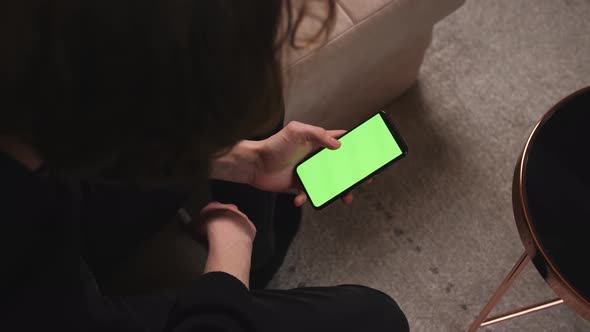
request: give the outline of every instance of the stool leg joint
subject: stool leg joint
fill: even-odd
[[[524,268],[531,259],[525,251],[521,256],[512,269],[499,286],[492,296],[488,302],[481,311],[477,318],[469,328],[467,332],[474,332],[478,330],[482,325],[481,325],[486,319],[489,314],[502,297],[511,286],[523,270]]]

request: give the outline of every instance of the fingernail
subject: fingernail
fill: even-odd
[[[335,146],[336,147],[340,147],[341,143],[341,142],[334,138],[331,138],[332,142]]]

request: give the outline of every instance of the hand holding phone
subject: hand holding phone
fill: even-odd
[[[320,127],[302,123],[296,121],[292,121],[280,131],[274,135],[262,141],[244,141],[238,144],[243,150],[236,147],[233,151],[245,150],[243,156],[256,156],[255,162],[247,162],[248,158],[242,158],[234,156],[226,159],[241,161],[246,160],[246,162],[239,162],[240,165],[254,164],[254,167],[246,167],[241,170],[234,169],[234,173],[245,175],[250,180],[245,182],[258,189],[273,192],[293,192],[297,190],[299,194],[294,199],[295,206],[301,206],[307,199],[295,174],[295,166],[304,158],[323,147],[330,149],[339,149],[340,143],[337,139],[347,132],[343,130],[326,130]],[[352,201],[352,194],[341,197],[343,201],[348,204]]]
[[[337,150],[323,149],[307,157],[296,166],[296,173],[314,208],[318,209],[323,208],[361,183],[388,166],[406,156],[408,149],[400,134],[393,125],[388,115],[384,112],[380,112],[354,128],[340,138],[341,146]]]

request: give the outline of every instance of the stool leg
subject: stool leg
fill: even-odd
[[[510,272],[502,282],[488,302],[484,307],[477,318],[468,329],[468,332],[474,332],[478,330],[489,314],[502,297],[511,286],[527,264],[530,260],[530,258],[525,251],[514,266]]]
[[[525,315],[549,308],[555,306],[559,305],[564,303],[564,300],[558,298],[538,304],[523,308],[518,309],[496,316],[490,318],[482,323],[480,326],[483,327]]]

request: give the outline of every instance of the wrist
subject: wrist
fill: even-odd
[[[207,232],[207,238],[209,245],[209,249],[213,251],[219,249],[226,249],[230,247],[236,249],[247,250],[251,250],[253,246],[253,237],[245,234],[229,232],[227,232]]]
[[[234,219],[237,217],[232,215],[229,216],[220,216],[209,221],[206,230],[206,235],[211,247],[215,247],[226,246],[230,244],[247,248],[249,246],[251,247],[256,235],[256,228],[248,219],[244,220]]]
[[[226,154],[215,159],[211,163],[209,178],[214,179],[251,185],[254,181],[255,176],[260,163],[260,154],[262,143],[257,141],[243,140],[237,144]]]
[[[260,167],[261,163],[261,152],[263,149],[264,144],[263,141],[254,141],[248,140],[243,142],[241,154],[246,157],[241,158],[246,162],[246,166],[244,169],[246,176],[243,183],[253,186],[255,182],[256,176],[259,172]]]
[[[249,278],[251,263],[252,248],[251,244],[243,248],[239,246],[232,246],[210,247],[208,256],[204,271],[205,273],[218,271],[227,273],[233,276],[239,280],[249,289]]]

